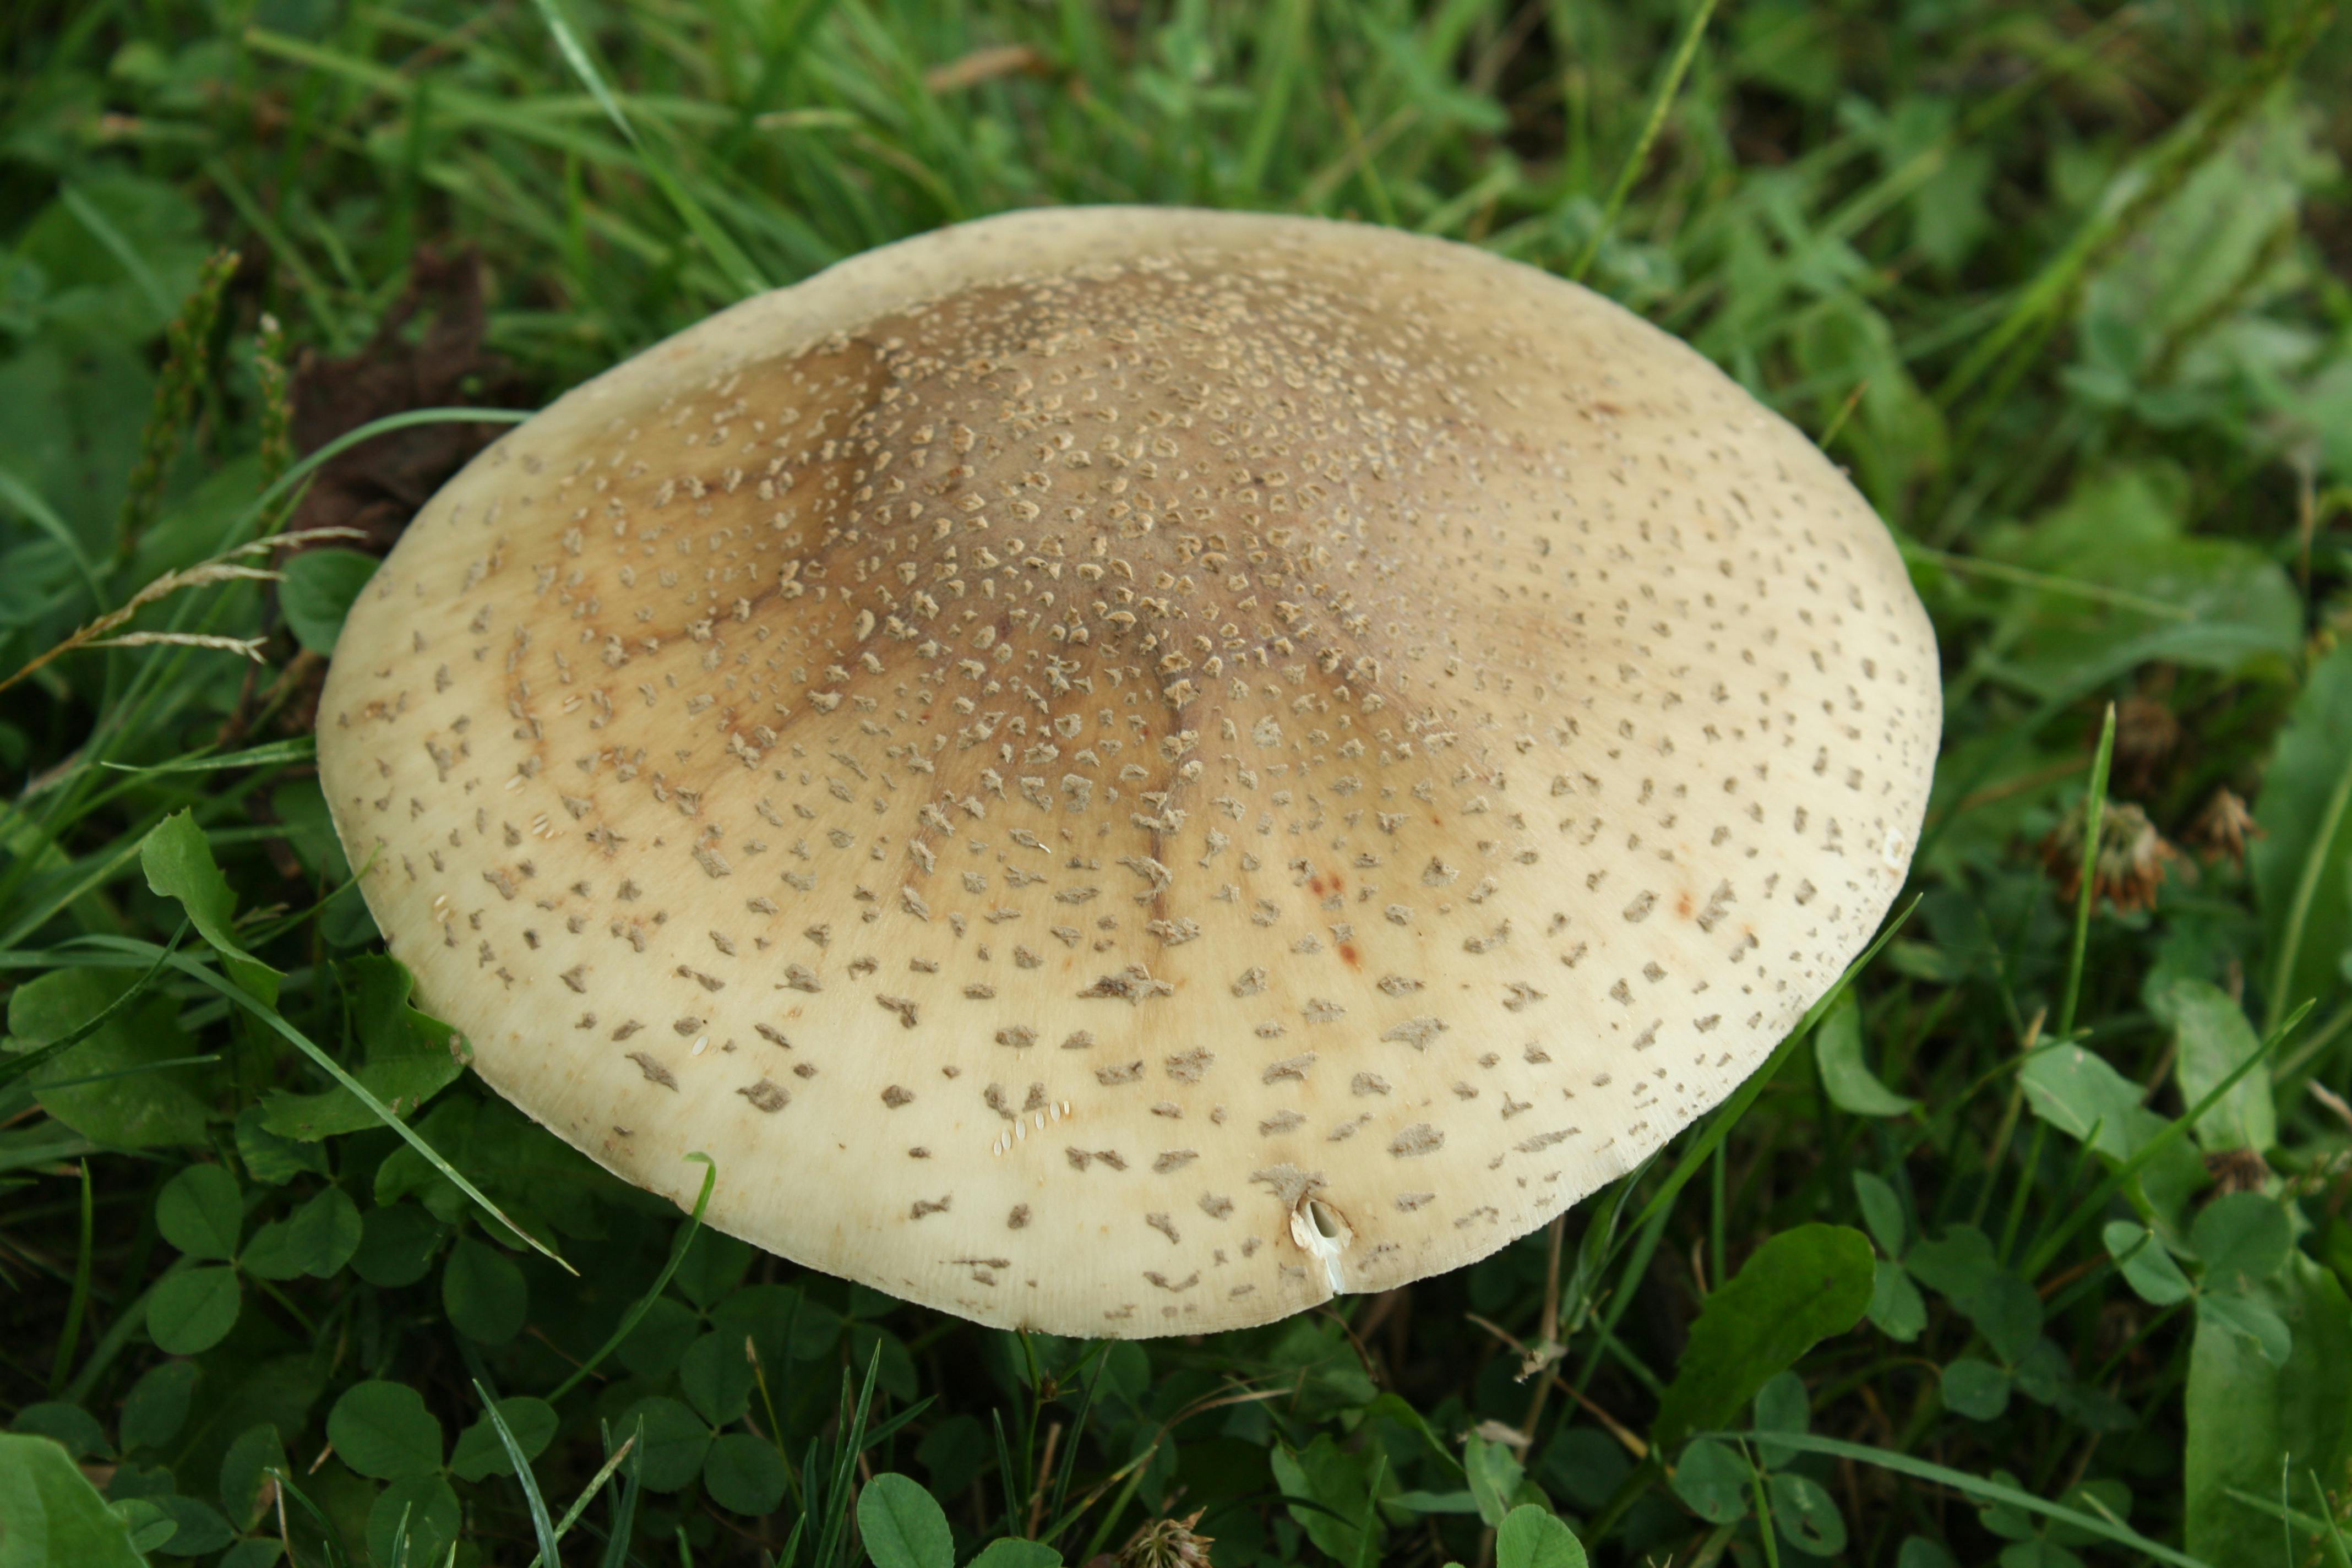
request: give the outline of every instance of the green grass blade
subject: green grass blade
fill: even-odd
[[[161,973],[189,928],[184,918],[177,931],[146,970],[120,997],[68,1033],[31,1050],[14,1053],[0,1060],[0,1088],[4,1088],[91,1037],[112,1018],[142,996]]]
[[[2179,188],[2193,170],[2218,151],[2227,137],[2254,111],[2315,42],[2334,11],[2333,0],[2305,0],[2281,37],[2263,52],[2247,77],[2199,107],[2162,141],[2138,171],[2137,187],[2127,200],[2095,210],[2070,242],[2021,292],[2005,317],[1979,341],[1937,389],[1935,400],[1948,411],[1990,374],[1995,378],[1979,406],[1991,406],[2047,334],[2087,277],[2121,250]]]
[[[320,1531],[326,1556],[327,1568],[349,1568],[350,1559],[339,1529],[332,1521],[299,1486],[289,1472],[271,1468],[266,1472],[273,1480],[281,1495],[291,1496]]]
[[[411,410],[373,420],[328,442],[293,464],[254,501],[218,539],[215,549],[223,552],[242,542],[247,531],[312,478],[319,469],[342,453],[376,437],[415,426],[438,423],[520,424],[534,416],[531,411],[482,407],[435,407]]]
[[[89,198],[79,188],[69,183],[59,187],[58,199],[70,214],[91,234],[124,270],[162,319],[168,321],[176,312],[177,301],[172,299],[138,249]]]
[[[166,694],[165,712],[193,699],[203,685],[184,679],[187,648],[163,649],[166,657],[142,660],[128,687],[105,710],[75,755],[43,779],[37,825],[47,833],[54,824],[74,820],[86,805],[81,781],[108,760],[109,748],[143,731],[158,719],[150,708],[159,691]],[[532,416],[527,412],[502,409],[431,408],[376,419],[329,442],[297,463],[233,519],[213,543],[215,555],[234,549],[285,498],[294,493],[332,458],[375,437],[422,425],[450,422],[519,424]],[[136,837],[127,841],[114,861],[98,868],[73,888],[19,915],[0,940],[0,948],[14,947],[83,894],[120,873],[121,867],[138,857]],[[166,626],[173,631],[204,629],[215,623],[195,617],[218,613],[198,595],[181,595]],[[0,879],[0,908],[23,910],[23,884],[33,869],[31,858],[19,856]]]
[[[853,1481],[865,1444],[866,1425],[880,1360],[880,1346],[877,1342],[858,1389],[854,1407],[845,1409],[823,1527],[814,1561],[822,1568],[846,1562],[854,1500]],[[847,1405],[849,1373],[844,1369],[844,1404]]]
[[[557,1531],[529,1460],[512,1433],[491,1394],[478,1378],[472,1383],[524,1493],[539,1549],[537,1562],[548,1568],[561,1568]]]
[[[610,1481],[637,1444],[637,1436],[633,1434],[604,1463],[563,1515],[554,1522],[553,1536],[558,1543],[575,1525],[592,1501]],[[550,1560],[536,1554],[525,1568],[546,1568]],[[554,1568],[562,1568],[559,1562],[554,1563]]]
[[[1359,1532],[1356,1551],[1349,1568],[1370,1568],[1374,1560],[1373,1552],[1380,1528],[1381,1488],[1388,1474],[1388,1453],[1385,1447],[1375,1444],[1373,1467],[1368,1487],[1364,1511],[1360,1519],[1348,1521]]]
[[[2240,1080],[2270,1058],[2316,1005],[2306,1001],[2264,1039],[2260,1048],[2249,1054],[2194,1104],[2122,1163],[2052,1232],[2034,1246],[2021,1271],[2029,1279],[2036,1278],[2045,1269],[2074,1234],[2103,1212],[2106,1202],[2164,1149],[2186,1136],[2189,1129]]]
[[[688,1218],[686,1229],[651,1288],[645,1293],[599,1349],[577,1368],[547,1398],[551,1405],[575,1387],[631,1333],[670,1281],[699,1228],[715,1184],[716,1166],[709,1155],[698,1152],[686,1156],[688,1160],[701,1163],[707,1167],[698,1196]]]
[[[175,953],[165,954],[171,966],[187,974],[257,1019],[266,1027],[288,1040],[419,1153],[441,1177],[448,1181],[503,1228],[568,1273],[578,1273],[559,1253],[511,1220],[494,1202],[446,1161],[426,1141],[304,1033],[222,974],[196,960]],[[128,938],[97,936],[82,939],[90,944],[143,955],[161,951],[152,944]]]
[[[88,1160],[78,1161],[79,1202],[79,1247],[67,1313],[53,1356],[49,1387],[53,1396],[65,1385],[72,1364],[89,1297],[94,1212],[93,1193]]]
[[[97,568],[71,528],[48,502],[29,485],[4,466],[0,465],[0,501],[16,510],[63,549],[76,568],[89,593],[94,607],[103,608],[107,601]]]
[[[108,762],[100,764],[108,769],[142,775],[215,771],[235,768],[276,766],[311,761],[316,757],[316,737],[307,735],[223,753],[197,752],[152,764],[135,765]]]
[[[1698,0],[1653,98],[1640,134],[1620,169],[1593,230],[1568,270],[1569,279],[1580,281],[1591,268],[1641,174],[1696,55],[1716,6],[1716,0]]]
[[[2097,897],[2099,854],[2116,729],[2116,707],[2108,703],[2094,760],[2085,806],[2080,879],[2066,979],[2055,1032],[2060,1040],[2072,1037],[2086,959],[2088,932]]]
[[[223,1059],[219,1052],[163,1059],[114,1070],[43,1084],[43,1089],[51,1092],[99,1083],[118,1080],[177,1068],[215,1064]]]
[[[2344,768],[2330,792],[2311,840],[2313,848],[2298,877],[2282,931],[2279,951],[2274,959],[2266,1001],[2269,1016],[2274,1021],[2287,1009],[2290,991],[2312,912],[2317,901],[2329,857],[2327,852],[2340,832],[2348,809],[2352,811],[2352,753],[2347,753]]]
[[[625,1568],[642,1488],[643,1420],[614,1454],[612,1463],[626,1458],[627,1463],[620,1492],[615,1500],[613,1523],[603,1561],[603,1568]]]
[[[646,144],[604,80],[603,74],[555,0],[533,0],[533,5],[555,39],[567,65],[589,89],[606,114],[638,153],[644,169],[705,249],[745,298],[773,287],[730,237],[722,230],[659,153]]]
[[[1108,1362],[1108,1355],[1098,1355],[1084,1385],[1080,1404],[1067,1432],[1060,1464],[1048,1501],[1045,1517],[1057,1524],[1045,1538],[1048,1543],[1061,1532],[1058,1527],[1067,1505],[1069,1489],[1074,1476],[1079,1447],[1086,1433]]]
[[[1975,575],[2056,595],[2110,606],[2161,619],[2184,623],[2195,619],[2197,612],[2185,606],[2101,584],[2026,569],[1982,557],[1958,554],[1906,540],[1896,541],[1905,560],[1923,562],[1965,575]]]
[[[1684,1152],[1659,1191],[1649,1201],[1633,1222],[1638,1230],[1671,1205],[1685,1186],[1695,1177],[1775,1075],[1782,1062],[1811,1032],[1860,972],[1867,966],[1901,929],[1919,903],[1916,896],[1889,921],[1871,943],[1811,1005],[1761,1067],[1750,1074],[1714,1114],[1701,1132]]]
[[[1233,175],[1233,194],[1237,201],[1248,204],[1262,199],[1267,170],[1288,121],[1291,100],[1313,21],[1307,0],[1276,0],[1262,28],[1257,75],[1251,92],[1255,111]]]
[[[1007,1534],[1019,1533],[1025,1504],[1021,1471],[1012,1458],[1000,1409],[991,1411],[992,1432],[1001,1484],[1005,1500],[1004,1530]]]
[[[333,292],[285,231],[269,207],[255,196],[233,168],[218,158],[205,163],[205,174],[267,247],[272,259],[290,275],[307,310],[331,345],[347,347],[352,341],[351,329]]]
[[[2347,1542],[2342,1523],[2336,1516],[2315,1470],[2306,1468],[2305,1473],[2315,1497],[2326,1515],[2326,1537],[2331,1562],[2335,1568],[2352,1568],[2352,1542]]]
[[[2116,1521],[2045,1500],[2017,1488],[1883,1448],[1804,1434],[1753,1431],[1710,1434],[1721,1440],[1768,1442],[1774,1446],[1875,1467],[1948,1488],[1990,1503],[2004,1503],[2084,1531],[2120,1549],[2179,1568],[2211,1568],[2202,1560],[2149,1539]]]

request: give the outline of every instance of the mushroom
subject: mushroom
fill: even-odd
[[[1630,1169],[1752,1071],[1870,937],[1906,874],[1940,728],[1932,633],[1885,529],[1826,458],[1690,349],[1590,291],[1471,248],[1339,222],[1109,207],[1012,214],[887,247],[727,310],[599,376],[502,437],[430,501],[351,612],[324,690],[318,755],[327,795],[380,928],[489,1085],[622,1178],[685,1204],[716,1160],[708,1223],[803,1263],[986,1323],[1106,1337],[1245,1326],[1477,1260]]]

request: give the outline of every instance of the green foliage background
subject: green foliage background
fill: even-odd
[[[0,1568],[42,1564],[764,1563],[1028,1568],[1117,1551],[1153,1519],[1192,1517],[1217,1563],[1864,1563],[2352,1567],[2352,39],[2315,0],[2150,0],[2121,7],[1945,0],[17,0],[0,25]],[[1944,643],[1948,733],[1907,919],[1745,1093],[1627,1182],[1472,1269],[1241,1334],[1114,1346],[988,1332],[760,1256],[604,1175],[480,1089],[374,937],[309,767],[308,709],[342,610],[422,490],[506,416],[434,405],[529,406],[721,305],[891,238],[1018,205],[1072,201],[1181,202],[1349,216],[1463,239],[1585,280],[1693,341],[1847,463],[1903,543]],[[376,459],[319,473],[319,445],[372,418]],[[450,278],[484,281],[478,324]]]

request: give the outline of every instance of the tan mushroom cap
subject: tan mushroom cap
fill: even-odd
[[[1476,1260],[1628,1169],[1752,1071],[1870,936],[1906,872],[1940,728],[1932,633],[1885,530],[1828,459],[1692,351],[1591,292],[1464,247],[1335,222],[1107,207],[1008,215],[884,248],[721,313],[572,392],[479,457],[423,510],[348,620],[320,707],[320,772],[373,911],[428,1005],[468,1034],[488,1082],[622,1178],[688,1203],[715,1157],[710,1224],[803,1263],[991,1324],[1118,1337],[1243,1327]]]

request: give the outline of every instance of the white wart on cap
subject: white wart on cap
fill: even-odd
[[[1686,347],[1584,289],[1469,248],[1350,225],[1174,210],[1076,209],[1005,216],[885,248],[720,314],[573,391],[480,457],[425,509],[351,615],[319,721],[326,791],[379,924],[491,1086],[629,1182],[689,1202],[706,1150],[719,1169],[709,1223],[799,1261],[987,1323],[1133,1337],[1248,1325],[1478,1259],[1633,1165],[1756,1068],[1872,933],[1905,874],[1940,728],[1931,630],[1883,525],[1820,452]]]

